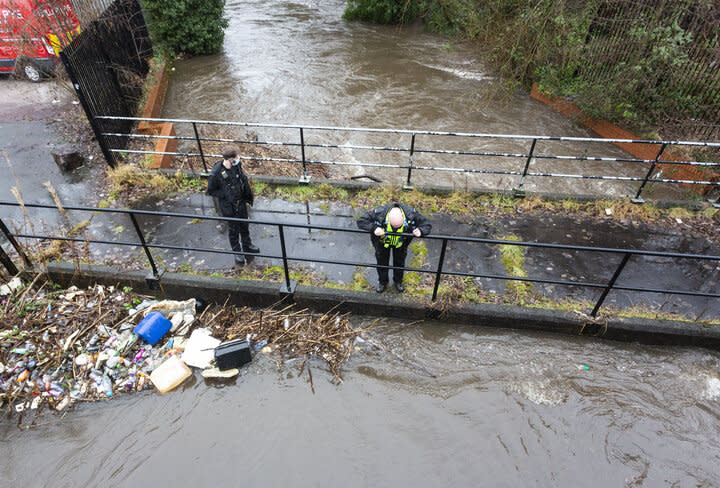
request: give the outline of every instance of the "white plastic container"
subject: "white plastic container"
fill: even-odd
[[[162,393],[172,390],[178,386],[193,374],[185,363],[178,356],[172,356],[150,374],[150,378],[155,387]]]
[[[211,363],[214,358],[214,349],[221,344],[221,340],[211,337],[211,333],[208,329],[200,328],[193,331],[185,346],[185,349],[182,355],[182,359],[186,365],[203,369],[209,368]]]

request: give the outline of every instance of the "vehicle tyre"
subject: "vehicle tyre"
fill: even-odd
[[[22,72],[25,78],[32,82],[36,83],[41,81],[43,77],[43,73],[36,63],[31,60],[27,59],[18,60],[18,67]]]

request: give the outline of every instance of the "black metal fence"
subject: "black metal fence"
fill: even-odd
[[[665,258],[673,261],[690,260],[720,261],[720,255],[706,255],[630,249],[596,247],[442,235],[431,235],[420,238],[441,242],[441,249],[437,264],[431,269],[404,267],[405,271],[434,275],[432,301],[437,299],[439,287],[443,276],[452,276],[493,279],[508,282],[516,281],[572,287],[577,287],[600,290],[590,315],[595,317],[611,291],[615,290],[639,293],[654,293],[697,297],[720,298],[720,293],[677,289],[657,288],[652,286],[652,276],[646,275],[647,287],[618,285],[617,281],[632,257],[646,257]],[[608,253],[618,257],[618,262],[608,262],[608,271],[613,271],[611,278],[606,282],[581,282],[562,279],[546,279],[493,274],[450,271],[444,269],[449,244],[457,242],[480,243],[484,244],[561,250],[582,253]],[[147,278],[151,287],[161,285],[162,275],[152,254],[152,249],[180,250],[185,252],[246,255],[250,254],[219,249],[169,245],[155,242],[149,243],[137,220],[137,216],[166,217],[195,220],[248,222],[257,225],[277,226],[281,255],[251,254],[257,257],[281,260],[283,265],[284,280],[279,293],[292,296],[296,284],[291,278],[289,262],[302,262],[343,265],[367,268],[391,268],[372,263],[343,260],[295,256],[288,252],[285,237],[285,228],[293,228],[350,233],[368,235],[365,231],[357,229],[225,217],[140,210],[81,207],[64,207],[64,211],[95,212],[127,215],[138,237],[138,242],[92,239],[56,235],[17,233],[11,233],[0,219],[0,229],[27,266],[32,264],[17,239],[49,240],[93,244],[107,244],[118,246],[143,247],[152,275]],[[4,249],[0,245],[0,261],[10,274],[16,274],[18,269]],[[23,208],[59,210],[53,205],[24,203]],[[0,201],[0,206],[21,207],[17,202]]]
[[[115,155],[109,149],[126,147],[127,138],[100,135],[100,130],[95,121],[95,116],[111,113],[133,116],[141,99],[144,80],[149,70],[148,59],[154,55],[148,32],[138,0],[116,0],[103,11],[100,17],[84,26],[82,32],[61,50],[60,56],[109,166],[116,167]],[[109,122],[105,128],[117,132],[130,131],[135,122],[119,119]]]
[[[379,168],[395,170],[402,178],[406,187],[413,186],[413,174],[420,172],[509,176],[514,185],[512,189],[515,196],[523,196],[526,182],[529,178],[600,180],[633,183],[637,184],[633,201],[641,204],[643,191],[648,184],[688,185],[692,187],[720,188],[719,163],[710,161],[679,161],[662,158],[674,147],[720,149],[720,142],[667,141],[470,133],[434,131],[289,125],[176,119],[155,119],[113,116],[96,116],[99,124],[103,126],[102,136],[115,140],[138,141],[176,140],[186,145],[186,151],[160,152],[154,150],[134,149],[111,145],[110,152],[114,154],[165,154],[187,158],[200,158],[203,171],[208,172],[208,158],[220,158],[222,155],[202,150],[210,143],[234,143],[299,150],[298,157],[276,157],[240,156],[243,160],[289,163],[297,165],[302,171],[301,184],[309,181],[308,166]],[[214,128],[248,128],[282,130],[284,134],[296,134],[294,140],[265,140],[202,136],[203,128],[212,133]],[[579,151],[575,146],[582,143],[603,145],[606,149],[614,144],[642,145],[653,148],[654,158],[612,157],[587,154],[587,150]],[[108,125],[119,121],[135,123],[141,121],[174,123],[178,136],[136,134],[130,131],[112,131]],[[333,138],[346,137],[356,133],[385,138],[406,138],[407,146],[348,144],[333,143]],[[369,153],[376,155],[384,153],[403,153],[407,163],[368,162],[354,156]],[[699,179],[688,179],[663,176],[663,169],[674,168],[667,172],[671,175],[680,167],[689,167],[700,171],[706,177]],[[329,149],[353,152],[344,159],[318,159],[307,156],[308,152]],[[448,139],[467,141],[489,147],[489,150],[447,149]],[[559,154],[540,151],[537,143],[561,143],[567,145],[568,152],[581,154]],[[517,147],[526,147],[523,152],[504,152],[492,148],[508,141]],[[560,165],[566,162],[588,163],[577,173],[569,173]],[[544,171],[531,170],[531,164],[540,162],[555,165]],[[453,164],[441,165],[429,158],[454,157]],[[492,163],[497,160],[513,161],[501,169]],[[612,163],[622,163],[624,169],[610,169],[603,166]],[[422,155],[428,156],[428,163],[418,163],[417,158]],[[312,143],[307,137],[312,134]]]

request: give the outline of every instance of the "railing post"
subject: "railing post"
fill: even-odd
[[[308,184],[310,180],[310,176],[307,174],[306,163],[305,147],[304,140],[304,130],[301,126],[300,131],[300,135],[301,151],[303,171],[303,176],[299,180],[299,184]]]
[[[145,252],[152,270],[152,275],[146,276],[146,281],[150,289],[162,289],[160,282],[160,275],[153,258],[148,247],[141,229],[132,211],[129,215],[138,236],[141,242],[141,244]]]
[[[625,253],[623,259],[605,288],[598,301],[591,312],[591,316],[595,317],[599,309],[602,305],[605,299],[609,292],[613,287],[615,283],[628,261],[631,256],[631,253]]]
[[[448,241],[444,238],[442,243],[441,252],[439,260],[433,292],[431,301],[435,301],[436,299],[441,277],[446,251]]]
[[[525,179],[527,175],[537,141],[536,137],[533,141],[528,155],[520,182],[518,186],[512,190],[513,192],[513,196],[517,198],[524,198],[526,195],[525,191],[523,188]]]
[[[19,272],[17,268],[0,244],[0,261],[7,270],[10,275],[13,276],[17,275]]]
[[[0,220],[0,229],[3,233],[7,239],[18,253],[21,258],[27,267],[33,268],[33,265],[25,253],[22,248],[1,219]]]
[[[405,190],[410,190],[414,189],[414,188],[411,182],[411,176],[413,165],[413,160],[415,140],[416,135],[417,134],[413,133],[411,139],[411,143],[409,155],[409,163],[407,176],[407,180],[403,188]]]
[[[632,203],[641,204],[645,202],[640,195],[643,189],[647,183],[655,168],[661,156],[667,145],[666,143],[663,143],[657,155],[644,179],[637,192],[634,198],[630,199]]]
[[[199,134],[197,129],[196,122],[192,122],[193,127],[197,143],[203,164],[205,172],[209,171],[208,170],[204,154],[199,136]]]
[[[286,250],[284,231],[284,227],[282,224],[278,224],[280,240],[284,271],[285,279],[285,283],[281,286],[280,293],[282,295],[285,297],[292,297],[294,294],[296,286],[296,282],[290,280],[289,268]]]

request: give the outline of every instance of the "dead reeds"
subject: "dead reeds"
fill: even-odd
[[[247,307],[240,309],[225,307],[216,318],[217,323],[225,330],[225,339],[250,337],[251,343],[263,346],[265,352],[274,353],[284,360],[294,358],[304,358],[301,369],[309,358],[316,357],[326,361],[335,383],[342,383],[342,366],[350,355],[355,339],[363,332],[375,326],[375,322],[366,328],[356,329],[351,326],[349,315],[330,311],[324,314],[311,313],[308,309],[295,310],[290,306],[279,310],[271,309],[255,311]]]

